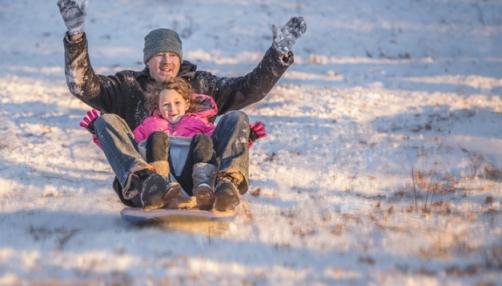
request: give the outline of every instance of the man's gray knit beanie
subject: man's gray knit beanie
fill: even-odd
[[[182,43],[178,35],[175,31],[169,29],[161,28],[152,31],[145,36],[144,53],[144,63],[148,62],[148,60],[156,54],[160,52],[172,52],[178,55],[181,63],[182,57]]]

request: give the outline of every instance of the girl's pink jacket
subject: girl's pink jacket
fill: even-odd
[[[209,96],[201,94],[192,94],[192,103],[191,110],[194,109],[199,112],[186,113],[177,123],[172,124],[162,117],[155,111],[151,116],[146,118],[139,126],[134,129],[133,133],[135,141],[139,143],[148,138],[153,132],[162,131],[170,136],[187,137],[192,137],[197,134],[203,134],[211,136],[215,128],[215,125],[209,121],[209,120],[217,115],[218,110],[213,98]]]

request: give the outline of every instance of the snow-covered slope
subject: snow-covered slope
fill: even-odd
[[[77,123],[88,108],[69,94],[64,78],[62,39],[65,29],[54,1],[3,1],[0,10],[0,285],[101,285],[216,284],[233,285],[333,284],[364,285],[494,285],[501,282],[502,246],[502,2],[494,0],[268,1],[263,0],[203,1],[136,0],[90,1],[86,24],[92,64],[99,73],[108,74],[127,68],[141,69],[143,36],[154,27],[171,27],[182,35],[186,58],[205,70],[230,77],[251,71],[271,43],[271,24],[282,25],[292,16],[304,15],[309,30],[295,45],[295,63],[264,100],[246,109],[252,120],[263,120],[270,136],[255,144],[251,152],[251,194],[245,195],[241,214],[234,222],[178,223],[152,227],[134,227],[120,220],[121,205],[110,186],[114,176],[103,155]]]

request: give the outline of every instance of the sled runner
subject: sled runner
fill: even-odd
[[[235,217],[235,211],[229,211],[221,212],[213,210],[214,211],[206,211],[195,209],[159,209],[148,211],[146,211],[141,208],[136,208],[126,207],[121,212],[121,216],[125,221],[133,223],[142,223],[155,222],[179,220],[229,220]]]

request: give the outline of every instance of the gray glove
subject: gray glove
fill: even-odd
[[[272,46],[278,51],[282,53],[288,53],[297,40],[306,30],[306,23],[303,17],[292,17],[279,31],[275,25],[272,26],[273,38],[273,42]]]
[[[84,32],[84,27],[86,12],[87,0],[58,0],[57,4],[69,34],[72,35]]]

